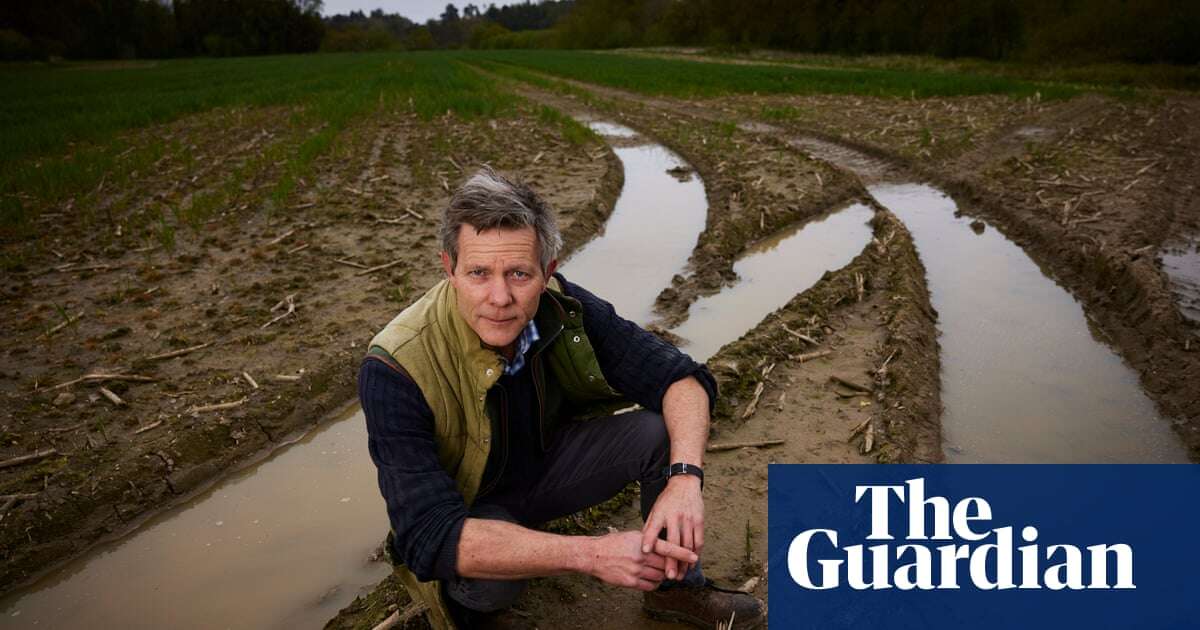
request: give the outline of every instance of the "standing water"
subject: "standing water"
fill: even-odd
[[[880,203],[893,211],[911,231],[927,270],[933,305],[938,310],[941,335],[943,426],[948,461],[999,463],[1072,463],[1187,462],[1185,449],[1141,389],[1137,376],[1111,348],[1092,336],[1081,305],[1065,290],[1046,277],[1025,252],[997,231],[970,227],[971,219],[955,218],[954,200],[927,185],[875,185],[868,190]]]
[[[316,627],[332,616],[361,590],[378,582],[390,571],[386,565],[367,559],[382,538],[383,505],[374,483],[374,468],[365,451],[366,431],[359,413],[327,425],[266,461],[237,474],[188,503],[153,519],[131,536],[102,547],[37,585],[37,590],[4,604],[5,627],[158,629],[163,628],[271,628]]]
[[[625,179],[623,189],[600,237],[588,242],[563,265],[564,276],[611,302],[619,314],[640,324],[646,324],[652,320],[654,300],[662,287],[670,285],[672,276],[683,269],[705,225],[706,198],[703,184],[690,170],[681,158],[656,143],[613,148],[624,167]],[[635,131],[612,123],[592,122],[588,125],[600,135],[626,139],[638,137]],[[672,177],[669,172],[682,173],[682,178]]]
[[[690,307],[688,319],[672,331],[687,341],[683,349],[697,361],[706,361],[722,347],[759,323],[766,315],[784,305],[796,295],[816,283],[826,271],[843,267],[862,251],[871,238],[871,229],[867,224],[875,212],[865,205],[855,203],[849,207],[798,226],[759,243],[733,265],[739,280],[732,288],[698,300]]]
[[[1193,322],[1200,324],[1200,236],[1195,236],[1184,241],[1165,246],[1160,255],[1163,270],[1170,280],[1172,290],[1182,315]]]
[[[317,628],[391,571],[387,563],[369,560],[387,531],[387,517],[367,448],[365,420],[357,408],[269,459],[230,478],[183,506],[167,511],[121,541],[101,547],[35,585],[33,590],[7,598],[0,607],[4,627],[79,628]],[[604,235],[590,242],[563,266],[565,276],[612,300],[623,315],[645,323],[658,290],[682,269],[705,223],[706,205],[703,185],[698,178],[676,179],[668,169],[689,170],[679,158],[661,146],[646,144],[615,149],[624,166],[627,180]],[[637,133],[616,125],[594,125],[601,135],[630,138]]]

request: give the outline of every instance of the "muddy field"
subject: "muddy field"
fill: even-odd
[[[1197,460],[1200,455],[1200,346],[1195,324],[1182,316],[1157,253],[1174,240],[1200,232],[1200,131],[1194,123],[1200,101],[1171,92],[1128,101],[1090,94],[1059,102],[994,96],[912,99],[841,96],[743,96],[681,101],[558,80],[554,89],[480,71],[523,98],[518,115],[468,122],[449,115],[425,121],[401,107],[381,110],[352,124],[281,206],[268,192],[283,175],[274,159],[312,131],[287,125],[287,108],[218,110],[129,134],[133,145],[167,140],[175,150],[119,188],[97,188],[100,212],[82,218],[69,203],[41,209],[42,238],[4,244],[8,266],[1,289],[0,390],[6,401],[0,420],[0,554],[4,561],[0,589],[11,590],[104,539],[128,532],[148,516],[279,447],[355,398],[355,370],[369,336],[437,280],[435,219],[455,183],[482,162],[522,175],[556,207],[571,250],[598,232],[621,190],[623,172],[609,145],[597,137],[569,138],[560,122],[539,108],[626,124],[680,154],[703,180],[708,200],[707,223],[687,267],[658,297],[659,327],[668,329],[686,319],[690,305],[737,282],[734,263],[762,240],[857,201],[873,208],[872,240],[849,264],[828,274],[708,361],[723,391],[713,429],[709,459],[711,501],[705,567],[709,576],[766,597],[766,464],[773,462],[943,462],[937,317],[914,239],[896,216],[869,199],[863,177],[813,157],[789,137],[833,140],[951,192],[962,210],[999,228],[1082,303],[1095,333],[1115,346]],[[544,627],[577,627],[601,618],[632,627],[655,627],[639,614],[639,597],[580,578],[538,580],[517,606]],[[329,627],[368,629],[409,604],[391,579],[347,608]],[[601,510],[564,525],[581,534],[637,526],[634,490]],[[221,207],[205,206],[220,191]],[[424,625],[417,614],[404,627]]]
[[[126,532],[151,510],[181,500],[227,470],[272,450],[355,397],[354,375],[367,339],[409,301],[437,281],[435,215],[464,171],[485,163],[523,174],[558,208],[568,245],[576,244],[596,230],[610,208],[624,176],[610,151],[598,140],[574,146],[530,110],[525,115],[468,124],[450,117],[424,123],[402,111],[381,112],[349,130],[286,209],[273,209],[257,194],[279,175],[267,167],[242,184],[228,211],[193,228],[169,215],[158,229],[170,230],[171,242],[145,245],[133,240],[140,217],[161,207],[188,208],[188,201],[278,140],[269,123],[282,119],[278,112],[218,112],[137,133],[145,138],[178,137],[187,149],[112,197],[112,232],[97,236],[94,226],[72,224],[70,213],[42,215],[55,226],[49,242],[21,243],[25,269],[6,275],[3,306],[3,460],[4,513],[0,525],[4,570],[0,583],[10,588],[102,538]]]

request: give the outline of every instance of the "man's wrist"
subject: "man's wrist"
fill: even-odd
[[[702,481],[697,477],[689,475],[673,475],[668,480],[668,486],[672,485],[686,487],[692,487],[698,490],[702,488]]]
[[[597,549],[598,537],[590,536],[576,536],[568,538],[575,544],[576,552],[571,555],[575,565],[568,568],[577,573],[587,575],[594,575],[595,568],[597,557]]]

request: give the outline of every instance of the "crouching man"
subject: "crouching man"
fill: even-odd
[[[433,627],[529,627],[529,623],[509,610],[529,578],[574,572],[591,575],[611,585],[644,590],[644,610],[655,618],[687,622],[709,628],[734,616],[736,628],[756,627],[763,619],[761,602],[749,595],[718,588],[703,577],[700,560],[704,543],[703,460],[716,385],[709,371],[672,346],[616,314],[610,304],[555,272],[561,241],[551,209],[529,188],[484,168],[456,191],[441,220],[441,264],[447,276],[374,336],[359,373],[359,393],[368,426],[370,450],[391,524],[387,550],[411,595],[428,606]],[[610,499],[632,481],[640,482],[643,529],[595,537],[551,535],[533,527]],[[643,410],[604,416],[631,403]]]

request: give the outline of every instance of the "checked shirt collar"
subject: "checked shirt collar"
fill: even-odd
[[[540,336],[536,324],[532,318],[524,329],[523,328],[517,340],[517,346],[514,355],[514,359],[510,362],[501,357],[505,364],[503,371],[504,375],[513,375],[519,372],[524,366],[526,362],[525,354],[535,342],[540,341]]]

